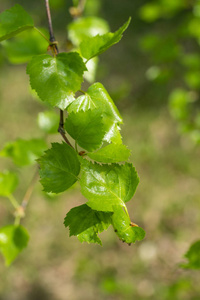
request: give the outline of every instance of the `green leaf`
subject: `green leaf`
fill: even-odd
[[[74,45],[78,47],[81,42],[86,38],[88,37],[92,37],[98,34],[104,34],[108,32],[109,31],[109,27],[106,21],[100,18],[89,16],[91,17],[86,17],[78,18],[68,25],[68,36]]]
[[[101,165],[87,161],[86,159],[82,159],[82,166],[81,164],[82,173],[80,181],[81,189],[82,194],[88,199],[87,205],[91,207],[92,209],[100,211],[113,211],[113,205],[119,205],[125,207],[125,202],[129,201],[133,196],[139,182],[139,178],[135,169],[130,163],[126,163],[123,165],[114,164],[108,165]]]
[[[72,208],[67,214],[64,221],[65,226],[68,227],[69,225],[70,232],[70,236],[74,235],[75,236],[82,242],[95,243],[102,245],[102,243],[97,234],[100,233],[108,228],[111,223],[111,217],[112,213],[100,212],[92,210],[92,209],[85,204],[82,205],[77,207]]]
[[[187,264],[183,264],[182,267],[186,268],[195,269],[200,269],[200,240],[197,241],[191,245],[189,249],[185,255],[185,256],[188,260],[188,262]]]
[[[17,4],[11,8],[7,10],[6,10],[0,14],[0,41],[2,41],[6,39],[8,39],[23,31],[34,27],[34,24],[32,19],[28,14],[20,5]]]
[[[29,74],[31,87],[36,91],[41,100],[46,102],[53,106],[57,106],[61,109],[65,109],[70,103],[74,101],[74,93],[81,88],[81,84],[83,80],[83,72],[87,70],[83,61],[79,54],[76,52],[71,53],[61,53],[54,57],[46,54],[44,55],[34,56],[27,66],[27,74]]]
[[[14,191],[16,187],[18,184],[18,178],[16,174],[12,172],[6,171],[0,173],[0,196],[6,196],[4,197],[11,195]]]
[[[109,32],[103,35],[97,35],[94,37],[90,37],[86,38],[81,42],[80,47],[81,55],[88,60],[104,52],[108,49],[113,45],[117,43],[121,40],[123,32],[126,30],[131,20],[131,18],[129,18],[127,22],[118,30],[114,33]]]
[[[97,69],[98,65],[98,61],[99,61],[98,57],[94,57],[93,59],[89,60],[86,64],[87,70],[89,70],[84,73],[84,77],[88,82],[92,84],[93,83],[94,83],[96,76]]]
[[[47,147],[46,143],[44,140],[40,139],[34,139],[28,140],[18,139],[15,142],[11,142],[6,144],[2,151],[1,150],[0,155],[6,157],[10,157],[16,165],[20,166],[24,166],[34,164],[36,159],[40,156],[41,156],[44,151]]]
[[[58,132],[59,120],[59,115],[57,114],[53,111],[46,111],[44,112],[40,112],[38,115],[38,119],[37,119],[39,127],[46,133],[53,134]]]
[[[65,122],[65,127],[67,131],[76,141],[81,147],[89,151],[91,151],[95,150],[101,146],[103,142],[103,139],[105,134],[104,127],[102,123],[102,119],[101,114],[102,113],[97,110],[89,110],[85,111],[80,111],[76,113],[73,112],[69,114],[69,115]]]
[[[125,145],[121,144],[110,144],[105,147],[100,149],[96,152],[88,153],[87,155],[94,160],[99,162],[106,163],[113,163],[120,162],[128,160],[128,159],[130,155],[130,151]]]
[[[38,161],[40,168],[39,172],[41,180],[40,181],[44,188],[44,192],[49,192],[58,193],[62,192],[66,190],[70,187],[77,181],[78,177],[77,177],[80,171],[80,164],[76,153],[72,147],[65,143],[60,144],[58,143],[52,143],[52,148],[45,151],[45,153]]]
[[[0,251],[3,255],[7,266],[11,264],[13,261],[24,248],[27,247],[29,237],[28,233],[26,229],[20,225],[18,226],[13,225],[9,225],[4,227],[0,228]]]
[[[122,123],[122,119],[118,110],[108,93],[104,87],[101,83],[95,83],[90,86],[86,94],[79,97],[68,107],[68,113],[74,112],[78,112],[81,110],[86,111],[89,109],[93,110],[96,109],[101,112],[102,116],[102,121],[104,125],[104,129],[106,133],[103,139],[111,143],[111,141],[115,142],[117,136],[118,141],[119,143],[119,129],[117,125]]]
[[[114,214],[112,216],[112,223],[116,233],[122,241],[128,243],[128,244],[133,243],[135,243],[136,240],[140,241],[141,240],[145,237],[145,232],[142,228],[135,226],[133,226],[131,222],[129,217],[123,209],[123,208],[117,205],[113,207]]]
[[[6,55],[9,61],[14,64],[18,64],[25,63],[31,60],[31,58],[35,55],[46,53],[48,45],[48,43],[36,30],[32,29],[31,30],[23,32],[16,37],[11,40],[3,42],[2,44],[4,47],[6,51]],[[45,32],[47,35],[46,30]]]

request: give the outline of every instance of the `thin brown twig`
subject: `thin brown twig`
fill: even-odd
[[[45,0],[46,8],[48,23],[49,27],[50,41],[52,44],[50,45],[52,50],[54,53],[54,55],[56,55],[60,52],[59,51],[56,40],[54,35],[52,21],[50,9],[49,2],[49,0]],[[73,148],[73,147],[66,136],[64,128],[64,111],[60,109],[60,120],[59,124],[58,131],[61,135],[65,142]]]
[[[33,192],[34,187],[37,181],[39,176],[38,171],[38,167],[27,189],[21,204],[21,206],[24,210],[25,209]]]

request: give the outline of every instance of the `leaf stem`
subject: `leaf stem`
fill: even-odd
[[[86,92],[82,90],[79,90],[79,92],[83,93],[81,94],[86,94]]]
[[[64,111],[60,109],[60,120],[59,124],[58,131],[61,135],[66,143],[73,148],[73,147],[66,136],[64,128]]]
[[[59,52],[59,50],[56,41],[53,31],[53,27],[52,22],[50,8],[49,4],[49,0],[45,0],[46,8],[46,10],[48,22],[49,27],[50,41],[52,43],[51,46],[55,57]],[[60,109],[60,120],[59,124],[58,131],[61,135],[65,142],[73,148],[73,147],[66,136],[64,128],[64,114],[63,110]]]
[[[124,205],[124,209],[128,217],[130,218],[126,205]]]
[[[36,27],[32,27],[46,40],[50,45],[50,40]]]
[[[9,196],[7,196],[11,203],[15,209],[18,209],[20,205],[19,204],[15,198],[11,193]]]
[[[15,218],[14,225],[16,226],[20,225],[20,222],[21,218],[18,214]]]
[[[15,210],[14,216],[15,214],[15,219],[14,223],[15,225],[19,225],[20,223],[21,217],[22,219],[25,215],[25,209],[29,201],[33,191],[35,185],[38,179],[38,167],[29,185],[22,201],[21,205],[18,204],[14,197],[14,201],[15,199],[16,203],[14,202],[13,201],[12,196],[11,198],[13,205],[15,204],[16,212]],[[16,204],[17,203],[17,206]]]
[[[28,203],[33,192],[34,187],[36,183],[38,180],[39,175],[38,174],[38,168],[37,168],[35,173],[34,174],[32,179],[26,191],[23,199],[21,205],[22,208],[25,209]]]
[[[75,140],[75,149],[78,154],[77,142]]]

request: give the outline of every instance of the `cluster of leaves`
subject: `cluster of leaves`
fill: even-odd
[[[165,84],[172,79],[179,78],[179,87],[177,87],[177,81],[175,80],[176,87],[173,86],[171,81],[169,100],[169,107],[171,115],[177,121],[181,133],[187,133],[195,145],[200,143],[200,110],[199,106],[200,100],[199,96],[200,86],[200,73],[199,69],[200,65],[199,45],[200,41],[200,32],[199,28],[200,22],[200,1],[196,0],[189,2],[186,0],[171,1],[167,0],[156,0],[142,6],[140,10],[140,16],[143,21],[154,24],[156,29],[156,25],[165,21],[169,30],[161,34],[156,31],[155,34],[147,35],[141,39],[141,49],[150,55],[152,64],[146,74],[149,80]],[[200,269],[200,241],[195,242],[184,256],[188,259],[188,263],[181,265],[185,268]],[[172,23],[173,29],[170,26]]]
[[[141,38],[141,49],[150,56],[152,65],[146,72],[147,79],[155,83],[163,84],[167,87],[163,93],[166,95],[170,89],[169,102],[169,106],[172,117],[178,122],[179,128],[181,133],[187,133],[195,145],[200,143],[200,114],[199,105],[200,75],[199,67],[200,65],[199,46],[200,36],[199,26],[200,22],[200,5],[199,0],[190,1],[184,0],[176,1],[156,0],[142,6],[140,10],[140,18],[150,25],[152,22],[152,28],[155,34],[149,34]],[[158,28],[163,22],[166,29],[161,32]]]
[[[35,28],[32,19],[20,5],[16,5],[0,14],[0,41],[4,40],[3,45],[8,52],[11,61],[18,63],[29,61],[27,68],[31,87],[48,107],[58,107],[62,112],[67,111],[67,116],[62,129],[63,134],[68,133],[74,141],[70,143],[53,143],[50,148],[41,156],[47,147],[43,139],[33,139],[28,141],[20,140],[6,144],[0,155],[12,158],[14,163],[20,166],[33,164],[36,158],[39,165],[40,180],[45,192],[60,193],[65,191],[79,180],[81,191],[87,200],[86,203],[70,210],[65,217],[64,224],[69,227],[70,235],[75,235],[82,242],[102,244],[98,234],[112,225],[120,240],[129,244],[144,238],[144,230],[131,222],[126,205],[126,202],[132,198],[139,182],[138,174],[132,164],[128,162],[130,151],[122,142],[120,131],[120,126],[122,119],[118,110],[102,83],[95,82],[85,91],[81,90],[81,85],[85,76],[90,82],[94,82],[96,57],[121,40],[123,33],[129,25],[130,19],[118,30],[113,33],[108,31],[107,23],[101,19],[95,18],[77,18],[69,26],[69,38],[71,39],[72,51],[58,53],[55,46],[45,36],[45,31]],[[6,226],[0,229],[0,250],[6,259],[8,265],[27,244],[28,240],[28,235],[26,231],[19,223],[22,216],[22,208],[14,198],[13,193],[17,185],[17,176],[10,172],[2,172],[0,178],[0,195],[8,197],[16,210],[16,220],[14,225]],[[38,123],[45,133],[55,133],[59,119],[52,110],[38,114]],[[41,38],[45,38],[39,47],[34,47],[34,42]],[[53,55],[45,54],[44,48],[48,45]],[[18,39],[16,34],[23,32]],[[14,40],[6,41],[13,36]],[[78,91],[82,95],[75,96]]]

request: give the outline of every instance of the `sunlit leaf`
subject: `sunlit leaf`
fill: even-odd
[[[94,160],[99,162],[106,163],[113,163],[120,162],[128,160],[128,159],[130,155],[130,151],[125,145],[121,144],[110,144],[102,148],[95,152],[88,153],[87,155]]]
[[[51,149],[48,149],[42,157],[38,159],[38,161],[40,168],[39,172],[41,180],[40,181],[43,186],[45,192],[49,192],[58,193],[62,192],[66,190],[70,187],[77,181],[80,170],[80,164],[76,153],[72,147],[65,143],[60,144],[58,143],[53,143]]]
[[[72,208],[67,214],[64,221],[65,226],[68,227],[69,225],[70,232],[70,236],[74,235],[78,237],[78,238],[81,242],[96,243],[102,245],[102,243],[97,234],[100,233],[108,228],[111,223],[111,217],[112,213],[102,212],[100,212],[93,210],[85,204],[82,205],[77,207]]]
[[[89,110],[85,111],[79,111],[76,113],[73,112],[69,114],[69,115],[65,122],[65,127],[67,131],[75,140],[78,144],[78,145],[87,150],[90,151],[96,150],[98,148],[102,145],[104,136],[105,134],[104,127],[102,123],[102,119],[101,114],[102,113],[97,110]]]
[[[47,111],[43,112],[40,112],[38,115],[38,119],[37,119],[39,127],[45,132],[50,134],[51,133],[56,133],[58,132],[59,120],[59,115],[52,111]]]
[[[77,112],[81,110],[86,111],[89,109],[94,110],[92,109],[97,109],[101,112],[102,118],[102,122],[104,126],[105,133],[104,140],[110,142],[114,139],[119,141],[119,129],[117,125],[122,123],[122,119],[120,115],[118,110],[113,101],[104,87],[101,83],[95,83],[91,85],[85,94],[77,98],[68,108],[68,112]]]
[[[38,32],[33,29],[21,33],[11,40],[3,42],[2,44],[6,51],[6,55],[9,61],[14,64],[19,64],[28,62],[35,55],[46,53],[48,45],[48,43]]]
[[[76,51],[72,53],[61,53],[54,57],[46,54],[42,55],[34,56],[27,66],[27,74],[29,74],[31,87],[36,91],[41,100],[45,101],[53,106],[57,106],[61,109],[65,109],[70,103],[74,101],[74,93],[80,89],[83,78],[83,72],[87,70],[84,63],[82,59]]]
[[[0,228],[0,251],[4,257],[7,266],[11,264],[13,261],[24,248],[27,247],[29,237],[28,233],[26,229],[20,225],[18,226],[13,225],[9,225],[4,227]]]
[[[13,193],[15,189],[18,184],[18,178],[16,174],[12,172],[6,171],[0,173],[0,196],[8,196]]]
[[[131,18],[129,18],[129,19],[120,29],[113,33],[110,32],[103,35],[97,35],[93,37],[84,38],[80,45],[80,47],[81,55],[88,60],[104,52],[108,49],[113,45],[117,43],[121,40],[123,32],[126,30],[130,22]]]
[[[98,34],[104,34],[108,32],[109,31],[109,27],[106,21],[103,19],[96,17],[88,16],[90,17],[82,17],[75,20],[71,23],[68,26],[68,34],[69,38],[75,46],[79,46],[79,45],[84,39],[88,37],[92,37]]]
[[[33,27],[34,25],[33,21],[32,19],[24,9],[18,4],[17,4],[11,8],[7,10],[6,10],[0,14],[0,41],[7,39],[8,39],[23,31]]]
[[[94,58],[88,61],[86,65],[88,72],[87,70],[84,74],[84,78],[90,83],[94,83],[96,77],[96,73],[98,64],[98,57],[94,57]]]
[[[141,240],[145,237],[145,231],[141,228],[132,224],[129,217],[126,213],[121,206],[113,206],[113,210],[114,212],[112,216],[112,223],[116,233],[122,241],[128,243],[128,244],[133,243],[135,243],[136,240],[140,241]]]
[[[33,139],[29,140],[17,139],[16,141],[12,142],[6,144],[0,154],[2,156],[11,158],[16,165],[20,166],[24,166],[33,164],[38,157],[42,155],[43,151],[47,149],[47,145],[45,141],[42,139]]]
[[[106,165],[102,165],[95,163],[90,162],[85,159],[82,159],[81,170],[82,170],[80,182],[82,194],[88,199],[87,205],[91,207],[92,209],[100,211],[113,211],[113,205],[119,205],[124,207],[126,202],[130,200],[134,194],[136,189],[139,182],[139,179],[136,171],[132,164],[127,163],[123,165],[115,164]]]

